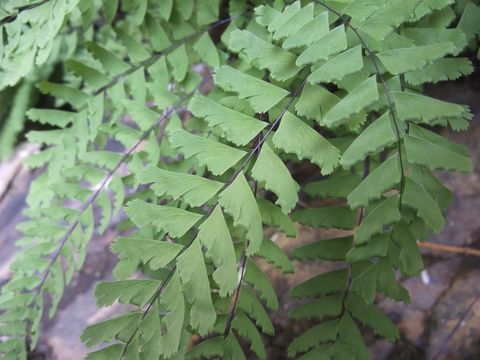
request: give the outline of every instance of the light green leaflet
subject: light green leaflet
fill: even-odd
[[[360,70],[363,66],[362,49],[360,45],[359,45],[334,57],[322,64],[311,73],[307,78],[310,83],[325,83],[342,80],[345,76]]]
[[[247,30],[234,30],[230,36],[230,47],[233,51],[245,54],[247,58],[261,69],[268,69],[272,78],[281,81],[289,79],[298,73],[299,69],[295,64],[296,56],[284,49],[259,38]]]
[[[168,233],[173,237],[181,237],[201,219],[202,215],[194,213],[174,207],[150,204],[137,199],[129,202],[125,210],[134,223],[139,227],[142,227],[146,225],[152,225],[159,230],[162,230]]]
[[[246,99],[255,111],[259,113],[265,112],[269,110],[288,95],[288,91],[262,80],[246,74],[229,66],[223,66],[218,69],[214,75],[214,80],[216,84],[225,90],[237,92],[240,99]]]
[[[195,116],[203,118],[213,127],[218,127],[225,138],[237,145],[245,145],[251,141],[267,124],[266,123],[237,111],[224,106],[201,95],[195,95],[189,103],[189,109]]]
[[[241,172],[227,189],[222,192],[219,196],[219,204],[223,207],[224,211],[232,217],[236,226],[241,226],[246,232],[246,238],[250,241],[247,251],[247,255],[254,254],[259,248],[263,238],[262,222],[260,213],[251,189],[242,172]]]
[[[283,162],[272,150],[265,142],[259,155],[251,172],[253,178],[261,183],[263,183],[266,189],[270,190],[276,194],[278,198],[276,202],[282,209],[283,212],[287,214],[294,208],[297,202],[299,186],[291,176],[289,171]]]
[[[195,207],[201,206],[211,199],[222,187],[223,183],[205,178],[200,176],[169,171],[152,166],[145,169],[139,176],[140,183],[153,183],[151,187],[158,197],[165,195],[171,196],[174,200],[181,199],[190,206]]]
[[[243,151],[204,137],[198,135],[194,135],[184,130],[180,129],[170,133],[169,138],[171,144],[173,148],[177,148],[186,158],[195,157],[201,165],[206,165],[209,170],[215,175],[220,175],[235,165],[238,161],[244,157],[246,153]]]
[[[286,112],[282,119],[279,127],[272,138],[274,145],[288,153],[295,153],[299,159],[309,159],[320,167],[323,174],[330,174],[338,164],[340,154],[339,150],[332,145],[320,134],[290,112]]]

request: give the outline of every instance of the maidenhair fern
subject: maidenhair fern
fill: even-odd
[[[450,192],[436,179],[434,170],[470,171],[471,164],[465,149],[434,133],[432,126],[446,126],[456,131],[467,129],[471,115],[468,108],[422,95],[421,84],[455,79],[474,70],[469,59],[457,57],[469,46],[473,47],[480,30],[473,17],[480,9],[472,2],[400,0],[256,1],[81,1],[49,0],[17,6],[13,0],[0,12],[7,44],[2,51],[2,87],[19,83],[10,117],[20,118],[30,105],[33,84],[54,102],[55,108],[31,108],[27,113],[30,120],[48,126],[47,130],[28,132],[28,140],[43,145],[42,151],[28,159],[29,167],[46,169],[31,185],[18,256],[12,266],[13,278],[2,288],[0,308],[1,353],[5,359],[24,359],[38,341],[40,321],[45,310],[53,317],[64,290],[85,260],[86,248],[95,231],[101,233],[117,223],[119,235],[110,248],[119,258],[113,281],[98,283],[95,293],[98,306],[130,303],[129,312],[87,327],[81,337],[86,346],[96,348],[87,359],[247,358],[238,338],[243,338],[258,358],[267,358],[262,336],[275,334],[268,312],[280,308],[273,285],[256,261],[259,257],[288,274],[294,266],[277,244],[264,235],[264,227],[272,227],[295,238],[294,221],[312,227],[345,229],[350,236],[321,240],[296,248],[293,259],[337,262],[336,270],[313,277],[293,288],[290,295],[303,300],[289,313],[292,319],[313,319],[317,324],[292,341],[287,355],[304,359],[369,359],[359,324],[371,327],[376,335],[394,342],[399,331],[375,304],[377,294],[408,303],[409,292],[398,282],[398,274],[416,276],[424,266],[416,242],[425,240],[429,230],[438,233],[446,223],[442,213],[450,202]],[[65,39],[73,32],[77,42],[64,65],[63,81],[41,81],[30,74],[46,61],[58,39]],[[294,178],[290,169],[300,163],[312,163],[317,170],[306,184]],[[325,206],[300,208],[299,197],[336,199]],[[31,36],[48,27],[45,37]],[[193,335],[200,336],[193,347],[190,341]],[[220,16],[220,7],[230,13]]]

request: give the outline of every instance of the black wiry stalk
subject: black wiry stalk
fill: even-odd
[[[180,39],[173,44],[162,50],[163,51],[154,52],[153,55],[141,62],[136,65],[132,66],[127,70],[120,74],[113,77],[111,81],[105,85],[98,89],[94,91],[93,96],[97,95],[110,88],[116,84],[121,80],[127,76],[133,73],[139,69],[144,67],[147,68],[152,65],[158,60],[164,56],[170,53],[176,49],[190,40],[203,34],[211,30],[224,24],[228,23],[244,14],[238,14],[215,22],[199,31]]]
[[[386,95],[389,112],[394,124],[395,131],[397,139],[397,150],[399,157],[399,164],[401,172],[401,176],[399,196],[399,210],[402,211],[402,202],[405,184],[405,176],[403,162],[403,157],[401,149],[401,135],[395,108],[394,101],[392,97],[391,91],[380,69],[376,54],[370,50],[368,46],[358,30],[347,21],[342,18],[342,14],[323,2],[318,0],[315,0],[315,2],[326,8],[329,11],[336,15],[342,22],[346,26],[352,30],[361,43],[362,46],[371,60],[377,75],[384,89]]]
[[[402,202],[406,180],[405,175],[401,145],[401,135],[393,98],[389,87],[380,69],[377,57],[375,53],[371,51],[363,38],[357,29],[351,25],[350,21],[343,18],[341,13],[319,0],[314,1],[336,15],[345,26],[351,29],[360,42],[365,51],[370,58],[375,69],[376,74],[379,79],[386,94],[388,110],[391,118],[394,124],[395,132],[397,140],[397,150],[399,157],[399,163],[401,174],[401,178],[399,192],[399,206],[398,206],[400,213],[402,210]],[[345,301],[351,286],[352,281],[351,272],[351,264],[348,268],[349,274],[349,279],[342,303],[342,315],[345,310]],[[369,164],[366,163],[364,170],[364,178],[368,176],[369,168]],[[361,223],[363,217],[364,209],[360,208],[359,222],[357,226]],[[390,235],[393,240],[393,230]]]
[[[246,166],[268,137],[273,130],[279,123],[294,101],[299,95],[308,80],[305,79],[299,87],[293,93],[290,100],[276,119],[269,127],[266,133],[262,135],[257,144],[254,148],[250,150],[249,154],[246,159],[239,168],[230,178],[219,191],[220,193],[229,187]],[[176,270],[176,264],[169,272],[165,280],[156,292],[143,314],[141,319],[144,319],[165,288],[168,282]],[[128,347],[139,329],[139,325],[137,325],[128,340],[125,344],[119,360],[123,360]],[[191,246],[195,238],[188,243],[175,257],[172,261],[174,261],[185,251]],[[217,204],[204,216],[208,217]]]
[[[244,248],[242,252],[242,257],[240,269],[240,275],[234,293],[233,303],[231,304],[223,335],[225,339],[229,335],[236,310],[244,277],[245,276],[247,259],[246,250],[249,244],[249,241],[247,241]],[[254,181],[254,197],[257,198],[258,192],[258,181]],[[268,120],[268,113],[263,115],[263,120]],[[257,138],[257,143],[261,142],[261,134]],[[265,73],[264,80],[268,80],[268,74]]]
[[[164,126],[170,115],[175,111],[197,91],[207,80],[203,80],[195,89],[188,93],[174,104],[171,108],[167,110],[165,114],[149,128],[142,135],[136,142],[122,157],[113,169],[109,171],[107,175],[99,185],[97,189],[88,200],[81,208],[76,220],[72,223],[63,236],[60,242],[55,250],[52,254],[46,269],[43,273],[40,282],[34,289],[34,296],[32,300],[29,304],[29,307],[34,306],[36,299],[42,292],[43,287],[51,273],[52,267],[58,259],[62,250],[70,237],[80,223],[80,217],[94,202],[119,168],[138,147],[150,134],[153,130],[159,126]],[[29,348],[29,336],[26,337],[27,348]],[[27,334],[30,334],[31,323],[27,328]]]
[[[0,26],[10,23],[16,20],[18,16],[21,12],[30,10],[38,7],[43,5],[47,3],[52,0],[44,0],[42,1],[22,6],[16,8],[17,12],[6,17],[0,20]]]
[[[348,278],[347,287],[346,287],[342,298],[341,311],[339,315],[339,319],[343,316],[346,310],[346,301],[353,281],[352,274],[352,265],[348,262],[347,272],[348,270]],[[362,178],[365,179],[369,175],[370,171],[370,159],[368,156],[364,161],[364,166]],[[361,207],[358,212],[358,217],[356,223],[356,227],[360,226],[364,218],[364,214],[365,210],[364,207]],[[371,267],[369,266],[364,272],[368,271]],[[339,336],[337,332],[337,341]]]
[[[229,311],[228,317],[226,323],[225,329],[223,333],[224,339],[228,336],[230,332],[236,309],[240,294],[241,288],[243,281],[245,275],[246,269],[247,256],[244,249],[242,253],[242,258],[240,270],[240,274],[234,294],[233,302]]]
[[[138,147],[150,134],[156,127],[163,125],[167,118],[195,93],[209,78],[207,78],[200,82],[194,89],[179,100],[157,121],[148,129],[147,129],[136,142],[122,157],[113,169],[109,171],[107,175],[98,186],[96,191],[92,195],[83,205],[78,213],[77,218],[68,228],[62,237],[58,245],[52,254],[48,264],[41,277],[39,284],[33,289],[34,295],[28,306],[31,308],[35,305],[37,297],[42,293],[42,290],[51,272],[53,266],[59,257],[68,240],[80,223],[80,217],[94,202],[119,168]],[[128,70],[113,78],[109,83],[93,92],[92,96],[98,95],[114,85],[123,78],[142,67],[147,67],[151,65],[156,61],[174,50],[179,46],[187,41],[208,31],[224,24],[240,16],[240,14],[213,23],[200,31],[182,39],[178,42],[164,50],[156,53],[138,65],[130,67]],[[30,350],[30,336],[32,323],[28,320],[25,340],[27,350]],[[27,10],[31,8],[37,7],[50,0],[46,0],[41,3],[37,3],[35,6],[30,5],[20,10]]]

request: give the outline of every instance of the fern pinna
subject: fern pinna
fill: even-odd
[[[469,171],[471,166],[466,150],[432,131],[433,126],[449,127],[457,131],[467,129],[471,115],[467,107],[427,97],[420,92],[422,84],[453,79],[473,72],[470,60],[456,56],[473,43],[480,30],[474,21],[480,10],[473,2],[400,0],[258,1],[228,1],[229,15],[219,18],[220,0],[150,2],[143,0],[89,2],[74,4],[63,23],[75,23],[83,28],[80,44],[65,65],[64,83],[41,82],[38,89],[55,98],[56,109],[32,108],[28,113],[30,120],[50,125],[53,129],[28,133],[29,140],[44,145],[43,150],[28,160],[30,167],[49,167],[31,186],[18,256],[12,267],[13,277],[2,289],[0,327],[3,338],[0,349],[5,359],[22,359],[36,346],[45,298],[52,317],[65,288],[86,257],[86,247],[96,229],[99,233],[116,224],[120,235],[110,247],[120,257],[112,281],[96,285],[97,305],[109,306],[116,302],[132,305],[126,313],[86,328],[81,341],[93,349],[87,359],[164,359],[203,358],[246,359],[239,337],[247,341],[257,358],[267,358],[261,334],[272,335],[275,331],[267,311],[278,311],[279,304],[272,283],[256,263],[258,256],[287,273],[294,271],[291,262],[275,242],[263,235],[265,225],[295,238],[294,221],[312,227],[344,229],[350,236],[318,241],[295,249],[294,259],[338,262],[337,270],[316,276],[292,289],[292,296],[303,300],[289,313],[293,319],[313,319],[319,323],[292,341],[287,355],[304,359],[369,359],[358,325],[369,325],[375,334],[393,342],[399,335],[396,327],[375,304],[376,293],[407,303],[410,296],[397,277],[417,275],[423,266],[416,242],[425,240],[429,231],[439,232],[445,224],[443,213],[450,201],[450,192],[436,179],[433,170]],[[318,169],[312,182],[299,185],[288,167],[303,162],[313,163]],[[331,198],[330,206],[297,208],[298,198]],[[211,66],[214,75],[199,73],[199,62]],[[208,32],[225,29],[216,44]],[[93,213],[102,214],[97,224]],[[201,336],[192,344],[192,335]]]

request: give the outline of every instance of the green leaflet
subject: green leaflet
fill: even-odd
[[[84,330],[81,336],[82,341],[88,348],[114,339],[118,339],[126,342],[135,328],[140,323],[142,312],[132,312],[127,314],[118,316],[114,318],[91,325]]]
[[[286,80],[297,74],[299,70],[295,64],[296,57],[291,53],[280,47],[273,45],[269,42],[259,38],[247,30],[239,30],[237,29],[230,34],[230,47],[233,51],[245,54],[247,58],[259,68],[262,69],[268,69],[273,78],[280,81]]]
[[[241,226],[246,232],[246,238],[250,241],[247,250],[247,255],[253,255],[260,247],[263,237],[263,233],[261,216],[251,189],[242,172],[241,171],[235,179],[219,196],[219,203],[228,214],[233,218],[235,226]]]
[[[271,7],[268,5],[261,5],[256,7],[255,7],[254,11],[256,16],[255,17],[256,22],[261,25],[263,26],[267,26],[275,20],[281,13],[281,12],[276,9]]]
[[[356,72],[362,69],[363,66],[362,49],[360,45],[345,51],[322,64],[308,76],[307,80],[311,83],[325,83],[342,80],[345,76]]]
[[[292,17],[301,11],[301,5],[300,1],[296,1],[291,4],[286,6],[277,16],[271,16],[271,21],[268,22],[268,29],[269,32],[274,32],[278,30],[284,26]],[[263,15],[262,13],[259,15]],[[265,23],[265,21],[262,22]]]
[[[183,236],[191,228],[202,218],[202,215],[186,211],[175,207],[163,206],[147,203],[137,199],[128,202],[125,210],[129,217],[139,228],[148,225],[152,225],[158,229],[166,232],[175,238]]]
[[[386,147],[394,143],[397,139],[394,127],[390,119],[390,115],[387,111],[379,118],[373,122],[358,136],[355,139],[343,154],[340,163],[346,170],[369,155],[378,153]]]
[[[344,1],[333,2],[332,5],[336,10],[342,14],[346,14],[354,19],[359,21],[363,21],[371,15],[383,5],[385,1],[379,0],[342,0]]]
[[[424,187],[410,178],[406,178],[404,194],[404,203],[416,210],[419,217],[423,219],[428,227],[432,229],[435,233],[439,233],[442,230],[446,223],[439,207],[436,201]]]
[[[240,99],[246,99],[255,111],[259,113],[263,113],[269,110],[288,95],[288,91],[267,82],[246,74],[229,66],[224,65],[217,69],[214,78],[215,84],[227,91],[233,91],[238,93]]]
[[[334,346],[330,350],[330,354],[336,358],[352,358],[362,360],[367,360],[371,358],[369,354],[357,325],[346,311],[338,323],[337,328],[338,335],[341,340],[336,342]],[[345,347],[345,350],[340,348]]]
[[[360,207],[360,206],[365,207],[373,200],[381,198],[384,192],[391,189],[399,183],[402,175],[399,161],[399,157],[398,153],[385,161],[376,168],[349,194],[347,198],[349,206],[353,209]]]
[[[190,206],[197,207],[206,203],[218,193],[222,187],[223,183],[205,178],[200,176],[168,171],[152,166],[145,169],[139,176],[140,183],[153,183],[151,187],[155,194],[160,197],[166,195],[170,196],[175,200],[180,199]]]
[[[313,243],[296,248],[292,255],[294,259],[303,260],[309,259],[313,260],[320,259],[334,261],[344,261],[347,254],[352,247],[352,237],[350,236],[325,240],[320,240]]]
[[[272,139],[274,145],[288,153],[295,153],[300,160],[305,158],[309,159],[320,167],[323,175],[331,173],[338,163],[340,155],[339,150],[332,145],[320,134],[297,117],[289,112],[285,112],[279,127],[275,133]]]
[[[118,298],[118,302],[124,304],[133,304],[142,307],[151,299],[160,285],[160,281],[154,280],[140,279],[142,280],[124,280],[109,282],[104,282],[98,283],[95,289],[95,295],[97,306],[111,306]]]
[[[399,221],[401,219],[401,215],[398,209],[398,198],[394,196],[387,199],[383,200],[370,210],[365,218],[357,229],[354,236],[354,240],[356,244],[361,244],[371,240],[372,236],[382,232],[383,227]]]
[[[365,244],[361,246],[356,246],[349,251],[346,256],[347,262],[353,263],[368,259],[374,257],[386,257],[388,249],[390,244],[390,240],[388,234],[380,234],[375,236],[369,241]]]
[[[374,262],[364,261],[365,262],[354,263],[352,267],[352,274],[351,291],[357,294],[362,297],[367,304],[372,304],[375,298],[377,278],[379,269],[378,262]]]
[[[283,42],[282,47],[285,49],[289,49],[303,46],[312,44],[317,41],[329,32],[329,22],[328,11],[322,12],[312,20],[307,23],[294,32]]]
[[[392,1],[388,3],[384,3],[380,8],[358,24],[358,29],[379,41],[383,40],[394,31],[395,28],[409,18],[418,4],[418,0],[406,0],[402,1]]]
[[[392,92],[398,115],[403,120],[417,120],[422,123],[431,124],[435,119],[444,118],[462,118],[471,119],[471,112],[464,106],[443,101],[426,96],[413,92],[402,92],[394,91]]]
[[[428,0],[423,2],[418,4],[418,5],[415,9],[415,18],[416,20],[421,18],[426,15],[430,14],[435,10],[439,10],[443,9],[454,2],[450,1],[452,0],[444,0],[436,1],[432,0]]]
[[[302,52],[298,57],[295,64],[300,67],[310,64],[313,64],[320,60],[326,61],[333,55],[341,52],[347,49],[347,42],[344,25],[339,25],[338,27],[328,32],[317,41]]]
[[[447,45],[449,48],[454,45],[455,50],[451,52],[453,55],[457,55],[463,48],[467,46],[467,41],[464,32],[459,28],[435,28],[415,27],[413,28],[406,28],[402,30],[402,35],[406,36],[414,41],[416,45],[427,45],[431,44],[438,45],[435,43],[446,43],[450,41],[451,45]]]
[[[143,104],[136,101],[130,100],[125,98],[123,102],[124,107],[131,116],[134,122],[137,123],[140,128],[140,130],[144,131],[150,128],[157,120],[161,119],[162,115],[152,110]]]
[[[29,119],[32,121],[38,122],[42,124],[48,124],[57,127],[63,128],[70,124],[71,122],[75,121],[76,113],[67,111],[48,109],[40,109],[32,108],[26,113]]]
[[[133,99],[135,101],[141,104],[145,103],[146,101],[147,90],[146,83],[145,73],[143,68],[139,68],[139,69],[128,75],[125,80],[126,83]]]
[[[405,74],[405,80],[410,84],[415,86],[427,83],[435,83],[448,80],[456,80],[462,76],[468,75],[473,72],[473,67],[469,59],[465,58],[442,58],[444,59],[439,59],[421,69],[409,72]]]
[[[203,246],[207,248],[205,256],[212,260],[216,268],[213,274],[213,278],[220,288],[220,296],[224,297],[232,294],[235,288],[237,276],[236,261],[236,257],[231,236],[221,210],[220,206],[216,206],[210,215],[199,227],[197,238]]]
[[[377,86],[376,77],[372,76],[358,85],[333,107],[330,110],[325,116],[322,121],[327,127],[333,127],[343,123],[345,119],[359,112],[369,105],[378,100],[379,95]]]
[[[276,311],[279,306],[278,300],[274,289],[272,284],[270,280],[261,269],[259,269],[255,263],[250,259],[248,259],[247,262],[244,280],[246,283],[251,284],[254,289],[258,291],[260,297],[264,300],[266,304],[271,310]]]
[[[162,317],[161,322],[163,329],[161,333],[160,341],[157,345],[161,352],[166,358],[174,354],[178,351],[182,330],[184,325],[185,307],[185,302],[179,277],[175,271],[160,299],[160,303],[166,307],[167,314]],[[154,317],[158,314],[154,313]]]
[[[236,316],[232,323],[232,328],[237,331],[239,335],[243,337],[249,341],[251,345],[251,349],[255,352],[260,359],[266,359],[266,353],[263,342],[262,338],[256,327],[247,315],[240,311]]]
[[[150,53],[132,36],[123,29],[116,27],[114,30],[121,42],[127,50],[128,55],[130,59],[133,63],[139,63],[145,60],[150,57]]]
[[[448,207],[452,200],[452,195],[451,191],[442,184],[433,174],[431,170],[424,166],[411,165],[412,172],[410,176],[411,179],[420,184],[425,188],[438,203],[441,209],[444,209]]]
[[[288,355],[292,357],[301,352],[309,350],[312,348],[316,347],[322,343],[333,341],[335,340],[337,333],[336,329],[337,321],[333,320],[316,325],[312,327],[306,331],[301,335],[295,338],[290,344],[288,348]]]
[[[154,17],[147,14],[145,21],[145,25],[146,25],[152,47],[156,52],[161,51],[171,46],[171,42],[168,36],[163,28],[160,23]]]
[[[103,360],[120,357],[123,351],[123,347],[125,347],[121,344],[116,344],[109,346],[97,351],[88,353],[85,359],[88,360]]]
[[[278,198],[276,202],[282,209],[283,212],[287,214],[294,208],[297,202],[299,186],[291,176],[289,171],[283,162],[271,149],[265,142],[251,172],[253,178],[263,184],[266,189],[270,190],[276,194]]]
[[[186,357],[188,359],[199,359],[211,357],[220,357],[220,358],[224,357],[224,344],[225,340],[217,336],[218,337],[213,337],[201,342],[191,349],[188,353]]]
[[[62,99],[71,104],[74,108],[79,109],[88,101],[89,97],[87,94],[82,91],[75,88],[59,84],[57,84],[45,81],[41,81],[38,85],[39,90],[44,94],[48,94],[55,97]]]
[[[177,149],[188,158],[195,157],[201,165],[206,165],[209,170],[215,175],[220,175],[235,165],[239,160],[245,156],[245,152],[210,139],[208,139],[198,135],[194,135],[184,130],[179,129],[170,133],[169,138],[172,147]]]
[[[300,360],[327,360],[331,359],[330,352],[331,347],[330,344],[323,344],[325,345],[321,345],[310,351],[298,358]]]
[[[416,239],[410,230],[408,225],[403,221],[398,223],[394,230],[393,234],[393,238],[400,246],[400,252],[399,256],[400,264],[399,263],[401,272],[407,276],[412,276],[420,274],[420,273],[424,267],[422,259],[419,248],[416,243]]]
[[[300,97],[295,105],[295,109],[298,115],[306,117],[308,119],[313,119],[320,123],[323,117],[334,105],[340,101],[340,98],[323,87],[315,84],[306,83],[303,89]]]
[[[336,293],[343,292],[347,288],[348,278],[348,269],[341,269],[334,271],[328,272],[314,277],[294,287],[291,291],[291,296],[299,298],[308,297],[312,297],[316,295],[326,295],[332,293]]]
[[[480,7],[472,1],[468,1],[463,12],[459,22],[458,27],[464,32],[466,36],[466,40],[469,41],[476,35],[480,34],[480,26],[478,22],[478,17],[480,14]]]
[[[220,67],[220,58],[217,50],[208,33],[204,33],[195,44],[193,48],[198,54],[202,60],[204,60],[206,63],[214,68]]]
[[[66,65],[68,69],[76,75],[80,77],[88,84],[94,89],[100,88],[110,82],[110,78],[103,74],[97,70],[86,65],[80,62],[73,60],[68,60],[65,65]]]
[[[111,75],[115,76],[125,72],[131,67],[114,54],[95,42],[90,42],[86,41],[85,45],[87,49],[96,59],[100,61],[106,71]]]
[[[305,193],[311,197],[332,198],[345,198],[360,184],[362,180],[360,176],[354,174],[346,173],[336,174],[333,176],[327,177],[326,179],[310,183],[304,188]]]
[[[433,170],[437,169],[466,171],[471,171],[471,163],[467,153],[463,147],[450,142],[442,137],[422,128],[411,125],[411,134],[406,135],[404,139],[406,152],[408,161],[415,164],[424,165]]]
[[[313,3],[309,3],[298,11],[294,11],[290,17],[290,14],[286,17],[282,14],[268,26],[269,31],[275,30],[273,37],[276,40],[284,38],[289,36],[296,32],[313,19],[314,5]]]
[[[199,240],[195,240],[177,259],[177,271],[182,284],[183,290],[186,297],[191,306],[190,311],[190,323],[194,329],[198,330],[199,334],[205,335],[213,329],[216,317],[216,313],[212,303],[208,278]]]
[[[186,359],[201,359],[213,357],[219,357],[228,360],[246,360],[244,353],[234,334],[231,332],[227,337],[217,336],[206,340],[195,346],[192,350],[187,353]]]
[[[295,211],[292,215],[292,220],[300,222],[302,224],[314,227],[334,228],[351,230],[355,225],[356,212],[345,206],[328,206],[330,207],[308,208]]]
[[[212,128],[218,127],[225,138],[237,145],[246,145],[268,124],[235,110],[229,108],[211,100],[201,95],[195,95],[189,103],[189,110],[197,117],[205,118]]]
[[[383,51],[378,54],[377,55],[380,60],[385,67],[391,74],[396,75],[410,71],[419,69],[440,58],[441,58],[447,54],[453,52],[455,48],[452,42],[443,42],[441,43],[407,48],[403,48]]]
[[[117,237],[111,247],[113,252],[118,253],[122,259],[125,258],[135,260],[139,260],[148,265],[153,270],[166,267],[180,252],[184,247],[179,244],[163,241],[129,237]]]
[[[261,257],[265,259],[269,263],[273,264],[278,268],[283,270],[283,273],[293,273],[294,271],[293,266],[288,257],[278,245],[273,241],[267,238],[264,238],[260,248],[256,255]]]
[[[124,190],[124,186],[122,180],[119,176],[113,176],[111,179],[110,184],[109,182],[108,187],[112,193],[113,193],[114,197],[112,205],[112,214],[115,215],[118,213],[123,205],[124,197],[125,195]]]
[[[289,314],[292,319],[310,319],[315,318],[320,320],[326,317],[333,317],[337,316],[341,313],[342,305],[343,294],[337,294],[335,295],[328,295],[318,299],[302,305],[298,306],[292,310]]]
[[[281,208],[264,199],[257,197],[256,201],[260,212],[263,223],[277,228],[291,238],[296,236],[296,230],[295,226],[290,217],[282,212]]]
[[[255,320],[256,324],[261,328],[263,333],[269,334],[274,334],[274,329],[269,316],[264,308],[262,304],[257,298],[255,294],[251,288],[247,286],[242,286],[241,289],[238,303],[238,307],[246,313]]]
[[[180,82],[184,80],[188,70],[189,63],[189,59],[187,53],[185,44],[184,43],[167,56],[167,62],[173,67],[172,74],[176,81]]]
[[[408,304],[410,301],[408,290],[405,289],[396,279],[396,275],[389,261],[387,260],[379,260],[379,267],[377,279],[377,291],[378,291],[393,299],[397,301],[402,301]]]

